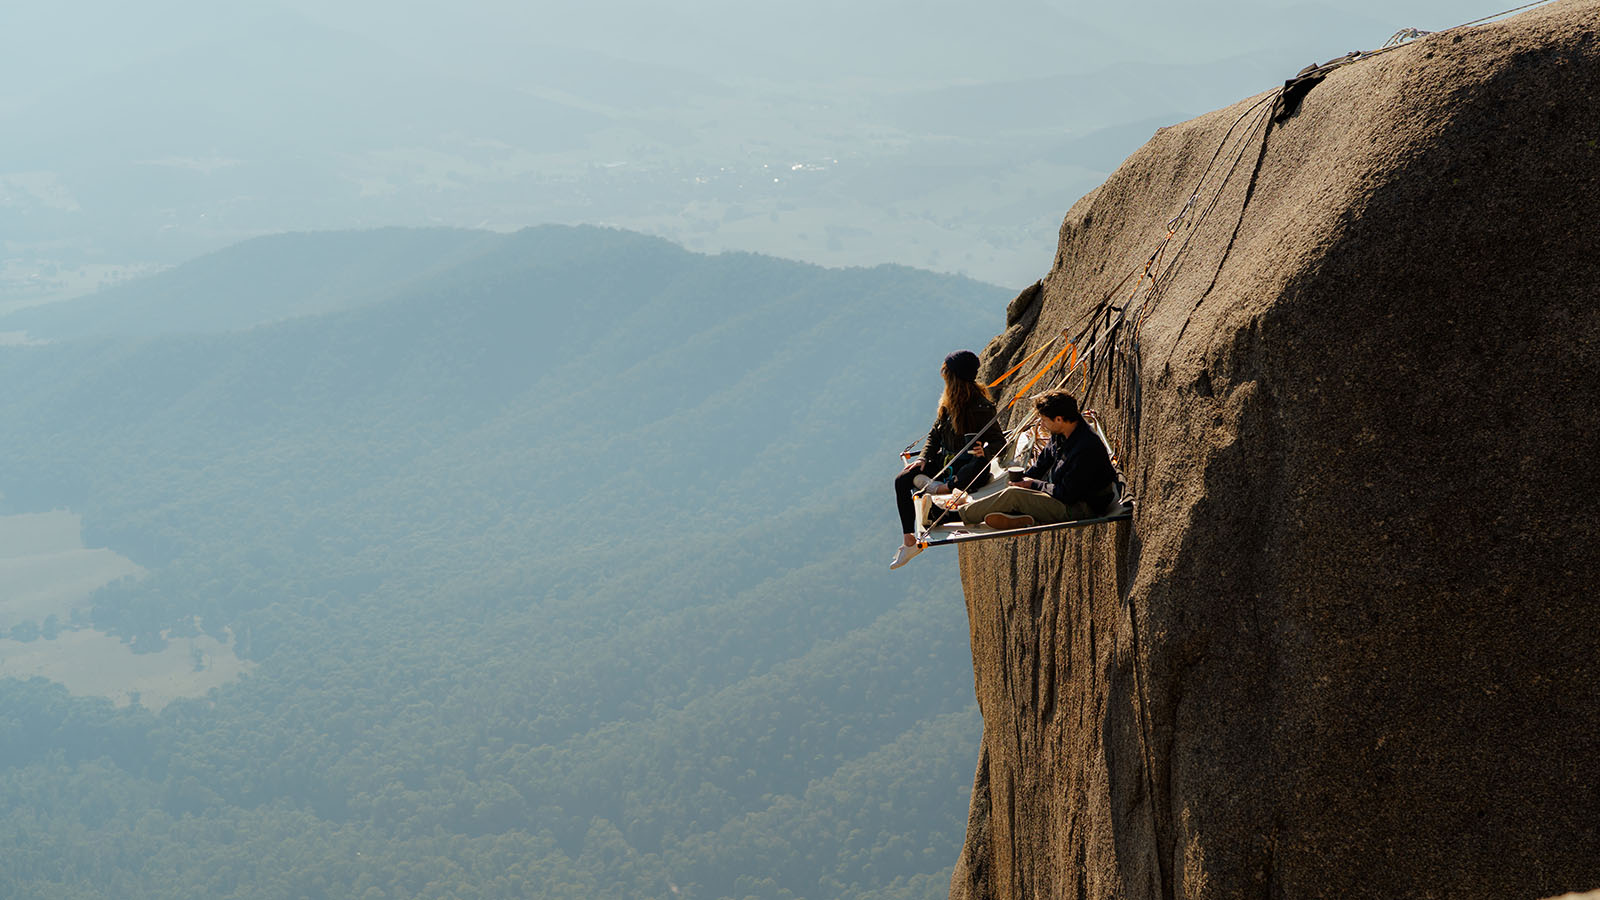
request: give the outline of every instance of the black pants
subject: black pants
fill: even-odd
[[[962,490],[974,490],[987,484],[991,478],[987,459],[974,457],[964,453],[957,456],[951,471],[945,471],[942,481]],[[897,507],[902,525],[902,532],[906,534],[915,533],[916,515],[912,495],[915,489],[913,482],[918,474],[932,475],[939,470],[925,461],[922,466],[913,468],[897,476],[894,483]]]

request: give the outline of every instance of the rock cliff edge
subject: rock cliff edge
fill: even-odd
[[[1066,215],[1051,273],[1012,304],[1007,329],[983,354],[990,378],[1055,336],[1136,311],[1099,349],[1085,404],[1101,410],[1139,504],[1133,523],[964,545],[960,552],[984,731],[967,837],[952,883],[952,898],[1539,897],[1600,887],[1600,693],[1594,580],[1600,575],[1600,254],[1600,0],[1563,0],[1496,24],[1447,32],[1333,70],[1283,122],[1266,126],[1258,97],[1160,132]],[[1183,213],[1178,229],[1137,295],[1132,280]]]

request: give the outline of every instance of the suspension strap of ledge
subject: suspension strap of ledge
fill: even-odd
[[[1028,355],[1021,361],[993,381],[987,384],[986,388],[993,388],[999,385],[1029,362],[1033,358],[1038,355],[1054,343],[1057,338],[1052,338],[1051,340],[1042,345],[1037,349]]]
[[[1073,357],[1073,365],[1076,364],[1077,356],[1076,345],[1069,341],[1061,350],[1026,383],[1018,391],[1007,405],[1008,410],[1032,388],[1035,383],[1070,351]]]

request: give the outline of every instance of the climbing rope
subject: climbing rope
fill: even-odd
[[[1245,149],[1270,116],[1271,107],[1266,104],[1276,99],[1276,92],[1259,98],[1231,123],[1199,178],[1180,216],[1186,217],[1236,130],[1249,116],[1256,115],[1229,154],[1232,161],[1197,217],[1188,222],[1184,237],[1169,264],[1151,280],[1151,288],[1137,305],[1138,314],[1133,329],[1139,332],[1187,258],[1188,248],[1199,228],[1214,212],[1243,157]],[[1156,255],[1162,255],[1175,232],[1169,225],[1168,235],[1163,238]],[[1133,305],[1135,298],[1130,296],[1129,305]]]
[[[1552,0],[1535,0],[1523,5],[1461,24],[1453,28],[1470,27],[1496,19],[1550,2]]]
[[[1188,259],[1189,244],[1201,225],[1215,209],[1243,158],[1245,147],[1261,142],[1245,200],[1247,206],[1265,155],[1267,135],[1271,130],[1270,108],[1258,113],[1259,108],[1270,101],[1275,104],[1290,84],[1311,79],[1320,79],[1336,69],[1393,51],[1421,37],[1471,27],[1551,2],[1547,0],[1534,1],[1435,32],[1409,28],[1396,33],[1382,48],[1372,51],[1356,51],[1318,66],[1309,66],[1282,88],[1263,96],[1237,117],[1224,135],[1177,218],[1186,218],[1193,208],[1201,188],[1228,144],[1233,131],[1252,113],[1257,114],[1230,155],[1232,161],[1206,206],[1190,221],[1184,239],[1164,269],[1160,269],[1160,259],[1174,235],[1172,221],[1152,258],[1158,262],[1146,264],[1146,269],[1159,269],[1138,305],[1139,314],[1123,348],[1124,352],[1135,351],[1143,326]],[[1191,309],[1191,316],[1214,287],[1238,234],[1244,213],[1241,207],[1240,221],[1236,224],[1226,252],[1210,283]],[[1134,291],[1135,297],[1145,281],[1142,276]],[[1134,305],[1134,296],[1127,305]]]

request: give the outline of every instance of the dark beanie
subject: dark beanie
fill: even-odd
[[[968,381],[975,381],[979,370],[979,357],[970,350],[959,350],[948,355],[944,360],[944,368],[952,377]]]

